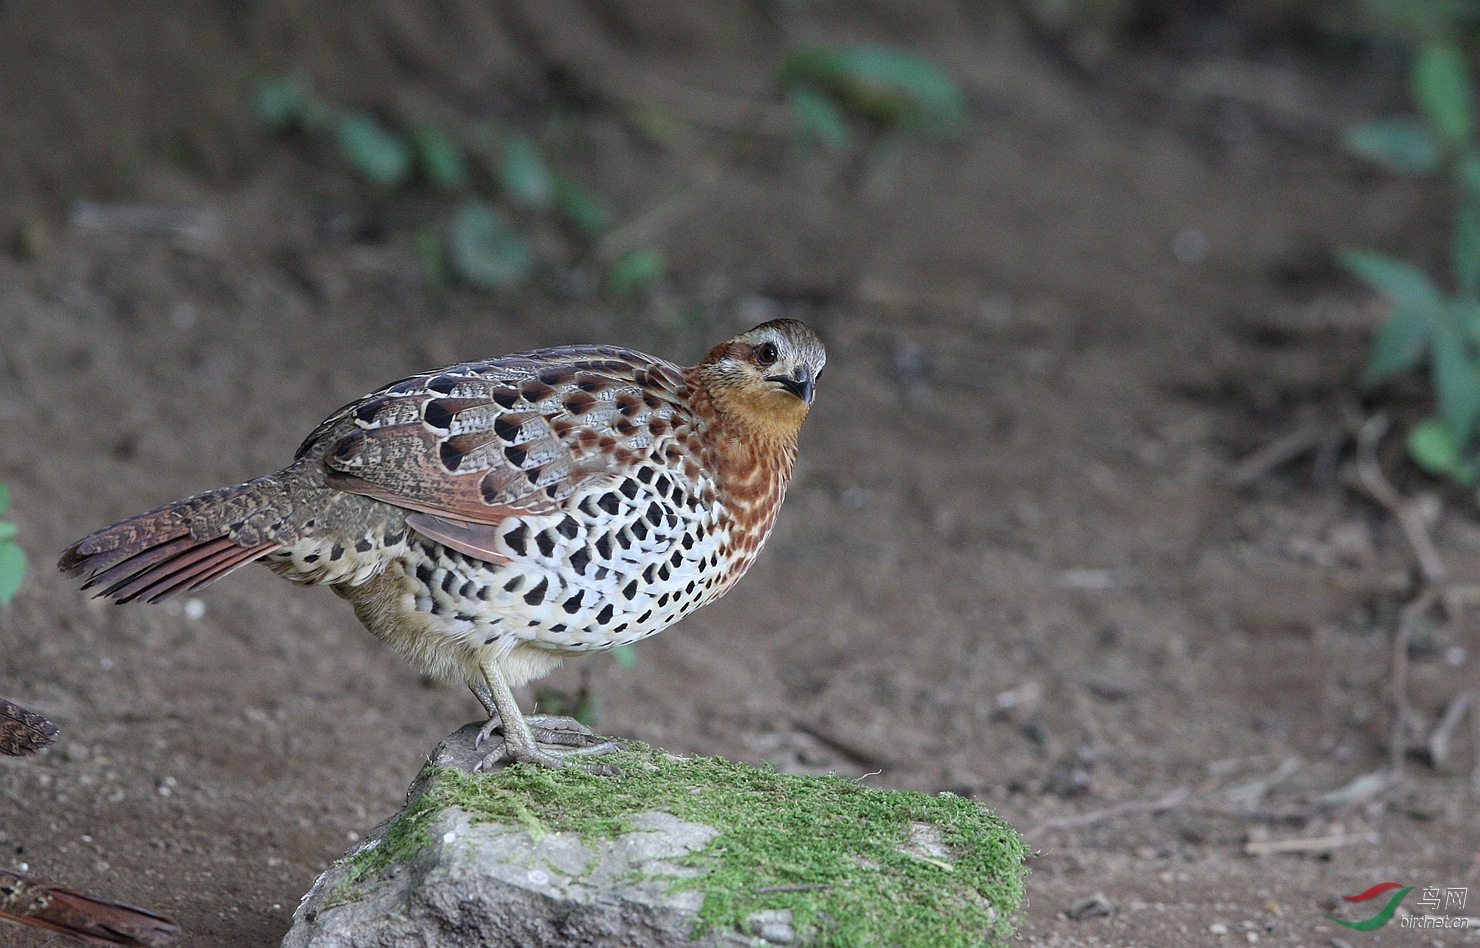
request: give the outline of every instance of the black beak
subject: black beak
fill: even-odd
[[[775,382],[810,405],[813,399],[815,382],[809,368],[805,366],[798,366],[792,376],[779,375],[767,377],[767,381]]]

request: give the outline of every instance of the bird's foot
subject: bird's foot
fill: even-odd
[[[474,745],[481,747],[485,740],[497,733],[501,736],[475,767],[475,771],[487,770],[501,763],[527,763],[554,768],[574,765],[598,775],[613,776],[620,774],[620,769],[608,764],[587,764],[570,758],[610,753],[620,749],[620,742],[597,734],[573,718],[542,715],[533,715],[524,719],[525,728],[505,729],[500,718],[493,717],[480,729]]]
[[[621,745],[615,740],[598,734],[574,718],[550,715],[531,715],[524,718],[537,743],[584,749],[589,753],[605,753],[616,749]]]

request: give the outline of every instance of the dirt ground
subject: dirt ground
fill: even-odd
[[[418,24],[393,3],[384,19],[314,20],[310,4],[227,4],[170,26],[94,4],[0,4],[0,112],[6,137],[0,226],[42,234],[39,253],[0,259],[0,471],[33,569],[18,600],[0,611],[0,695],[49,715],[63,733],[40,759],[0,760],[0,862],[176,916],[190,945],[275,945],[314,876],[399,803],[424,754],[479,709],[464,690],[426,682],[362,631],[342,601],[251,568],[185,602],[119,608],[91,601],[50,567],[63,545],[100,525],[186,494],[278,469],[321,416],[367,390],[420,368],[553,343],[616,341],[687,362],[733,331],[779,314],[806,318],[825,338],[830,358],[781,523],[759,563],[729,597],[639,647],[632,669],[605,655],[570,664],[539,687],[595,694],[602,730],[673,749],[846,775],[880,786],[970,794],[1012,820],[1036,848],[1022,939],[1037,945],[1471,944],[1476,934],[1342,930],[1325,918],[1336,898],[1384,881],[1470,890],[1469,915],[1480,915],[1480,825],[1468,787],[1473,717],[1443,768],[1410,753],[1402,781],[1353,785],[1390,761],[1392,626],[1410,591],[1411,553],[1392,517],[1351,488],[1347,415],[1372,411],[1354,382],[1383,307],[1331,264],[1334,247],[1375,246],[1438,266],[1447,226],[1439,193],[1362,168],[1335,145],[1343,122],[1402,107],[1400,76],[1373,65],[1215,43],[1070,55],[1003,19],[954,13],[918,23],[878,3],[780,26],[758,12],[659,15],[637,3],[524,7],[524,39],[497,47],[496,14]],[[886,38],[936,55],[964,84],[975,118],[961,141],[909,146],[891,179],[872,178],[856,156],[796,156],[779,137],[728,157],[653,230],[672,271],[653,301],[531,291],[502,298],[460,291],[436,302],[386,207],[311,155],[263,139],[235,113],[248,80],[289,62],[316,71],[334,98],[533,123],[549,90],[518,49],[533,36],[582,105],[583,173],[627,218],[658,201],[705,159],[657,145],[623,116],[623,94],[665,102],[712,144],[726,103],[761,95],[783,41]],[[1428,627],[1410,650],[1408,691],[1416,748],[1462,691],[1477,688],[1480,626],[1472,609]],[[1398,489],[1438,510],[1431,533],[1456,585],[1480,584],[1480,526],[1471,501],[1411,472],[1390,436],[1379,453]],[[206,239],[68,224],[67,210],[79,199],[133,202],[206,214],[220,226]],[[1280,464],[1244,462],[1293,434],[1309,445]],[[1423,408],[1417,384],[1381,401],[1409,421]],[[0,943],[39,947],[63,940],[0,926]]]

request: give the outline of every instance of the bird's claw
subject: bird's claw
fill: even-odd
[[[474,745],[475,749],[480,748],[485,741],[495,733],[500,731],[502,727],[502,721],[496,716],[490,718],[479,730],[475,736]]]
[[[504,762],[522,762],[553,768],[577,766],[591,773],[604,776],[616,776],[622,772],[613,765],[583,763],[571,758],[606,754],[619,750],[620,742],[594,733],[591,729],[571,718],[535,714],[524,719],[535,745],[525,751],[503,738],[481,758],[474,768],[474,772],[485,772]],[[493,717],[479,730],[474,746],[480,748],[484,741],[494,734],[503,732],[502,721]]]

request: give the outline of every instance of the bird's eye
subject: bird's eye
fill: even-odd
[[[758,364],[763,367],[767,367],[775,363],[779,357],[778,349],[776,345],[768,342],[760,345],[755,348],[755,357]]]

